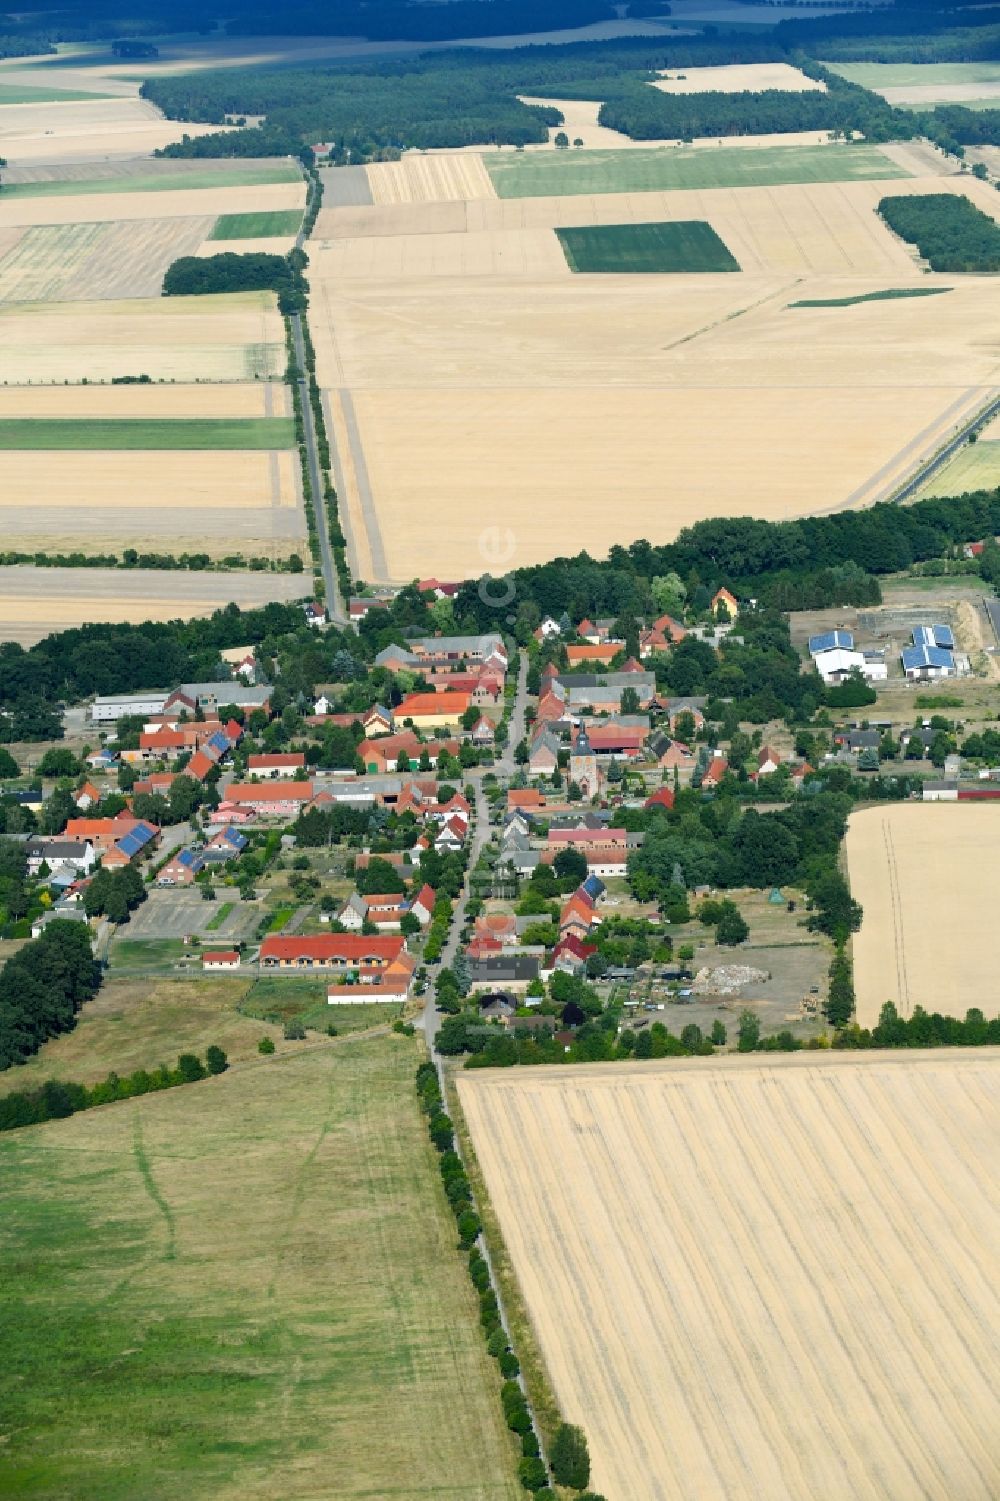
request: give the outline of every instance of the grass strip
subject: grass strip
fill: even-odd
[[[917,287],[905,289],[889,289],[839,298],[821,299],[804,299],[787,304],[789,308],[846,307],[868,302],[875,302],[908,298],[935,296],[954,289],[948,287]]]
[[[303,215],[298,209],[225,214],[219,217],[209,237],[213,241],[224,241],[297,235]]]
[[[269,450],[294,448],[293,419],[282,417],[246,419],[212,418],[183,419],[133,418],[86,419],[12,418],[0,419],[0,450]]]

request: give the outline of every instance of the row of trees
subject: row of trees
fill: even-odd
[[[1000,1043],[1000,1018],[986,1019],[980,1008],[969,1008],[964,1019],[928,1012],[918,1005],[909,1018],[901,1017],[895,1004],[888,1001],[881,1009],[878,1025],[869,1030],[856,1025],[842,1028],[835,1037],[834,1046],[840,1048],[920,1048],[950,1046],[994,1046]]]
[[[934,272],[1000,272],[1000,228],[995,221],[962,195],[947,193],[933,194],[889,196],[878,203],[878,212],[887,225],[902,238],[915,245]]]
[[[84,924],[56,921],[47,926],[39,938],[29,943],[10,958],[0,973],[0,1071],[29,1058],[49,1039],[74,1028],[79,1007],[98,992],[101,971],[93,958],[89,928]]]
[[[204,1062],[194,1053],[181,1054],[173,1070],[162,1064],[154,1070],[139,1069],[123,1077],[111,1071],[104,1081],[93,1086],[49,1080],[37,1090],[12,1093],[0,1099],[0,1132],[57,1119],[62,1119],[80,1111],[197,1081],[223,1072],[229,1067],[226,1053],[213,1044],[206,1051]]]
[[[416,1088],[420,1105],[427,1118],[429,1136],[439,1155],[438,1162],[445,1195],[456,1218],[460,1251],[467,1254],[469,1275],[478,1296],[481,1328],[490,1355],[496,1360],[503,1382],[499,1393],[506,1424],[521,1444],[518,1474],[522,1487],[541,1501],[555,1501],[524,1389],[520,1381],[520,1364],[505,1330],[487,1259],[477,1245],[482,1227],[474,1206],[473,1192],[461,1158],[455,1150],[454,1127],[445,1110],[437,1069],[431,1062],[423,1062],[416,1071]],[[590,1478],[590,1461],[586,1438],[581,1428],[561,1422],[553,1437],[550,1457],[552,1478],[560,1485],[583,1494]],[[586,1492],[577,1501],[604,1501],[596,1493]]]

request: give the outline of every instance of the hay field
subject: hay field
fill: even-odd
[[[217,559],[238,551],[277,557],[304,550],[306,530],[299,492],[298,459],[295,451],[114,451],[17,451],[5,453],[0,491],[0,523],[8,546],[23,551],[78,550],[89,553],[126,548],[167,552],[198,551]]]
[[[994,919],[1000,903],[1000,867],[995,857],[1000,831],[1000,805],[920,804],[864,809],[851,815],[845,849],[852,891],[864,908],[863,926],[853,940],[858,1023],[873,1026],[884,1001],[892,999],[903,1016],[910,1016],[915,1006],[961,1017],[972,1005],[995,1017],[1000,1011],[996,976],[1000,950]]]
[[[0,1146],[4,1200],[0,1231],[0,1293],[5,1339],[2,1401],[10,1432],[3,1453],[7,1489],[33,1501],[86,1492],[105,1501],[256,1501],[391,1497],[415,1501],[518,1501],[515,1448],[503,1425],[496,1372],[479,1331],[477,1298],[454,1247],[455,1233],[412,1085],[420,1044],[386,1037],[350,1040],[232,1070],[218,1078],[3,1136]]]
[[[936,473],[925,488],[920,491],[920,497],[941,496],[952,496],[979,490],[994,489],[1000,486],[1000,440],[985,441],[981,438],[976,444],[963,447],[943,468]]]
[[[298,231],[302,216],[298,210],[263,211],[221,215],[216,222],[210,238],[215,241],[240,241],[289,236],[294,237]]]
[[[216,450],[273,450],[295,446],[293,421],[283,417],[233,418],[207,417],[168,418],[115,415],[99,417],[0,417],[0,451],[104,450],[189,451]]]
[[[930,105],[948,103],[982,102],[992,98],[996,100],[995,107],[1000,107],[1000,62],[981,61],[960,63],[832,63],[823,65],[847,80],[878,93],[894,105]]]
[[[0,386],[0,420],[15,418],[105,419],[110,418],[158,419],[162,418],[241,419],[286,417],[291,413],[287,387],[281,383],[265,381],[241,384],[86,386]]]
[[[874,145],[772,145],[764,148],[720,147],[714,150],[678,147],[655,147],[640,151],[568,151],[539,154],[496,153],[482,159],[498,197],[505,198],[740,187],[760,187],[799,183],[885,180],[910,175]]]
[[[746,92],[777,91],[788,92],[827,91],[827,84],[809,77],[798,69],[786,63],[768,63],[662,70],[658,79],[652,86],[663,92],[673,94],[694,94],[712,91],[741,93]]]
[[[184,298],[127,299],[102,302],[45,302],[0,306],[0,364],[6,380],[17,383],[110,380],[119,376],[148,374],[152,380],[244,382],[259,377],[263,380],[279,377],[285,366],[285,350],[282,324],[274,294],[256,292]]]
[[[433,155],[406,155],[399,162],[374,164],[366,168],[372,201],[376,204],[417,203],[453,200],[463,201],[495,197],[492,183],[478,154],[470,153]]]
[[[194,253],[212,227],[212,216],[169,219],[155,218],[126,223],[74,223],[26,228],[18,243],[0,261],[0,303],[84,301],[130,297],[147,298],[159,295],[166,269],[177,258]]]
[[[593,1486],[611,1501],[914,1501],[992,1501],[1000,1491],[995,1265],[1000,1244],[995,1174],[1000,1049],[895,1055],[693,1060],[672,1063],[461,1073],[457,1083],[476,1149],[562,1411],[589,1435]]]
[[[308,587],[309,575],[233,572],[136,570],[10,566],[0,568],[0,641],[14,640],[28,647],[52,632],[88,623],[186,619],[207,615],[231,602],[248,609],[273,601],[285,602],[301,598]],[[103,539],[109,552],[121,549],[113,534]]]
[[[228,186],[208,187],[176,187],[172,178],[154,180],[169,185],[153,190],[122,191],[114,184],[100,181],[100,191],[79,193],[73,192],[39,196],[31,193],[0,195],[0,226],[61,225],[118,221],[180,218],[266,210],[285,211],[302,208],[306,196],[302,180],[247,186],[235,182]]]

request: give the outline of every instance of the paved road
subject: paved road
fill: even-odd
[[[441,967],[450,966],[458,953],[460,932],[464,924],[465,907],[470,895],[470,877],[483,849],[490,839],[489,807],[482,785],[483,772],[479,769],[469,770],[467,778],[474,788],[475,797],[473,806],[474,824],[470,839],[469,857],[463,888],[455,903],[452,925],[441,955],[440,966],[433,967],[422,1019],[418,1024],[422,1026],[430,1054],[435,1054],[435,1041],[441,1022],[441,1014],[437,1011],[432,980]],[[524,731],[527,696],[526,682],[528,665],[527,654],[522,652],[515,699],[509,727],[508,743],[492,768],[501,781],[509,780],[515,770],[513,750]]]
[[[311,405],[301,315],[293,314],[290,319],[296,362],[300,371],[298,385],[302,411],[307,463],[314,500],[314,510],[318,536],[327,610],[332,622],[341,626],[346,625],[348,620],[345,604],[341,596],[330,543],[327,521],[324,478],[319,462],[313,410]]]

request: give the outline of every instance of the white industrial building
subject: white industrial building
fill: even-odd
[[[825,684],[840,683],[854,672],[859,673],[870,682],[887,680],[888,671],[883,652],[861,652],[855,648],[853,635],[850,631],[839,629],[811,637],[807,646],[816,668]]]

